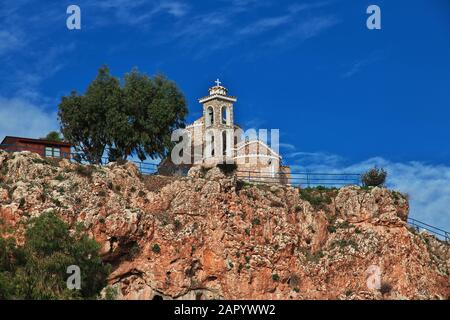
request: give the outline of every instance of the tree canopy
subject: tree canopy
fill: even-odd
[[[377,167],[373,167],[375,168],[370,169],[366,172],[362,174],[361,178],[363,185],[367,187],[372,186],[382,186],[386,183],[387,173],[383,168],[379,169]]]
[[[106,279],[110,270],[110,266],[103,263],[99,255],[99,244],[82,233],[78,230],[73,234],[69,232],[69,226],[53,212],[42,213],[38,218],[31,219],[26,231],[24,244],[19,246],[10,238],[6,239],[0,238],[0,299],[90,299],[98,297],[100,290],[106,286]],[[76,265],[81,269],[81,290],[69,290],[66,282],[68,277],[67,266]]]
[[[51,131],[44,137],[40,139],[42,139],[50,141],[60,142],[63,141],[63,140],[59,132],[55,131]]]
[[[171,148],[171,133],[174,129],[183,127],[187,110],[185,98],[175,83],[159,74],[152,78],[134,69],[125,75],[123,83],[117,78],[111,75],[107,66],[103,66],[99,71],[97,77],[88,87],[87,91],[82,96],[73,91],[70,96],[63,97],[59,107],[58,114],[63,135],[74,147],[76,151],[80,152],[80,159],[93,163],[101,163],[101,158],[106,153],[110,161],[124,160],[131,155],[137,155],[142,161],[149,157],[153,159],[159,157],[164,157]]]

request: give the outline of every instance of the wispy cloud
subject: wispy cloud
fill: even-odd
[[[115,15],[114,23],[119,23],[125,25],[144,27],[154,22],[153,20],[157,15],[164,14],[177,18],[180,18],[186,15],[190,11],[190,7],[186,2],[175,0],[157,1],[133,0],[135,1],[123,0],[109,0],[105,1],[86,2],[84,6],[91,7],[95,9],[99,9],[109,15]],[[109,25],[112,23],[111,19],[106,19],[99,17],[97,20],[97,25],[104,26]]]
[[[260,118],[254,117],[253,118],[246,121],[243,128],[245,130],[253,129],[257,130],[261,128],[265,125],[266,121],[266,120]]]
[[[34,59],[36,62],[31,66],[27,66],[26,68],[19,66],[11,72],[8,78],[9,80],[7,84],[5,84],[4,89],[9,89],[13,96],[36,102],[41,102],[47,99],[40,94],[40,87],[43,82],[62,70],[66,63],[66,59],[63,58],[75,49],[75,45],[71,42],[66,45],[50,47],[44,51],[38,51],[32,54],[30,54],[29,59]]]
[[[308,12],[308,15],[301,15],[306,11],[324,7],[330,2],[307,3],[278,8],[275,2],[239,1],[222,1],[231,5],[224,5],[215,10],[192,15],[189,15],[188,19],[177,19],[175,29],[171,36],[164,36],[164,42],[175,41],[179,44],[195,51],[194,57],[200,58],[213,52],[241,44],[250,39],[260,35],[265,36],[255,43],[255,47],[267,47],[267,44],[284,44],[290,41],[294,45],[318,35],[323,31],[339,22],[336,17],[317,13]],[[278,15],[267,15],[266,11],[255,19],[254,12],[258,6],[274,7],[274,12],[279,11]]]
[[[21,47],[22,47],[23,42],[18,34],[14,34],[13,32],[6,30],[0,30],[0,56],[20,48]]]
[[[296,151],[296,152],[287,153],[286,157],[293,163],[296,168],[306,168],[317,171],[330,170],[339,170],[339,167],[341,167],[344,159],[338,155],[333,154],[324,152],[304,152]]]
[[[50,131],[59,129],[58,128],[56,112],[46,112],[44,106],[35,104],[22,98],[8,98],[0,96],[0,137],[8,135],[14,135],[34,138],[44,136]]]
[[[359,73],[365,68],[379,61],[383,58],[383,54],[381,52],[377,52],[372,54],[368,57],[363,59],[356,60],[354,63],[349,66],[348,70],[343,73],[342,76],[344,78],[349,78]]]
[[[299,13],[305,11],[323,7],[329,4],[329,2],[316,2],[314,3],[307,3],[295,4],[288,7],[285,14],[281,15],[261,18],[261,19],[254,21],[240,29],[237,33],[241,35],[253,35],[262,33],[276,28],[282,26],[294,23],[299,20]]]
[[[189,10],[189,6],[187,4],[175,1],[164,1],[166,2],[162,2],[159,6],[159,9],[168,13],[176,17],[181,17],[187,14]]]
[[[292,13],[296,13],[308,10],[315,9],[319,8],[324,7],[332,3],[332,1],[316,1],[312,2],[308,2],[298,3],[294,4],[289,7],[289,11]]]
[[[279,143],[279,147],[282,149],[291,151],[296,150],[296,148],[293,144],[285,143]]]
[[[314,17],[307,20],[297,22],[291,26],[289,31],[285,33],[281,34],[273,40],[267,42],[268,45],[278,45],[285,44],[289,42],[292,44],[297,44],[304,41],[317,36],[324,31],[340,23],[340,21],[337,17],[333,16],[317,16],[319,17]]]
[[[245,27],[239,30],[237,33],[241,35],[252,35],[261,33],[266,31],[267,30],[284,25],[288,23],[292,20],[292,16],[290,15],[284,15],[282,16],[265,18],[257,21],[256,22]]]

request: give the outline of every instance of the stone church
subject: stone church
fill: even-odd
[[[161,162],[158,170],[160,174],[173,175],[186,175],[189,169],[194,166],[201,166],[210,168],[219,164],[235,164],[238,177],[255,182],[272,182],[289,183],[290,175],[290,167],[282,165],[282,157],[257,135],[255,130],[245,131],[234,122],[234,104],[238,101],[236,97],[228,95],[228,90],[216,79],[216,85],[208,89],[210,94],[198,100],[203,108],[203,116],[186,127],[183,132],[183,139],[188,147],[183,149],[181,153],[176,155],[184,156],[181,164],[174,160],[174,154]]]

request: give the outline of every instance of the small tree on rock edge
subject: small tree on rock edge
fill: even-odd
[[[370,169],[361,176],[361,181],[362,179],[363,186],[367,187],[371,186],[375,187],[378,186],[382,186],[386,183],[387,173],[383,168],[379,168],[375,167],[371,169]]]

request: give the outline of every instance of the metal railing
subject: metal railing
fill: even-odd
[[[37,148],[29,146],[22,146],[14,144],[0,144],[0,149],[9,152],[15,152],[28,151],[36,153],[42,156],[42,157],[46,157],[44,148]],[[127,160],[134,163],[142,174],[148,174],[148,175],[157,173],[158,169],[158,164],[151,163],[132,160]],[[73,162],[80,162],[75,159],[79,158],[80,153],[66,152],[60,152],[60,156],[49,156],[49,158],[56,158],[67,159]],[[111,161],[106,157],[102,157],[102,165],[106,165]]]
[[[407,222],[408,224],[419,232],[424,230],[441,239],[445,241],[450,241],[450,232],[430,225],[428,224],[413,218],[408,217]]]
[[[322,186],[333,187],[341,187],[347,185],[361,185],[361,175],[353,173],[324,173],[302,172],[291,172],[289,173],[285,172],[263,173],[256,171],[237,170],[236,173],[238,178],[246,182],[265,183],[269,183],[286,184],[294,186],[307,187]]]

